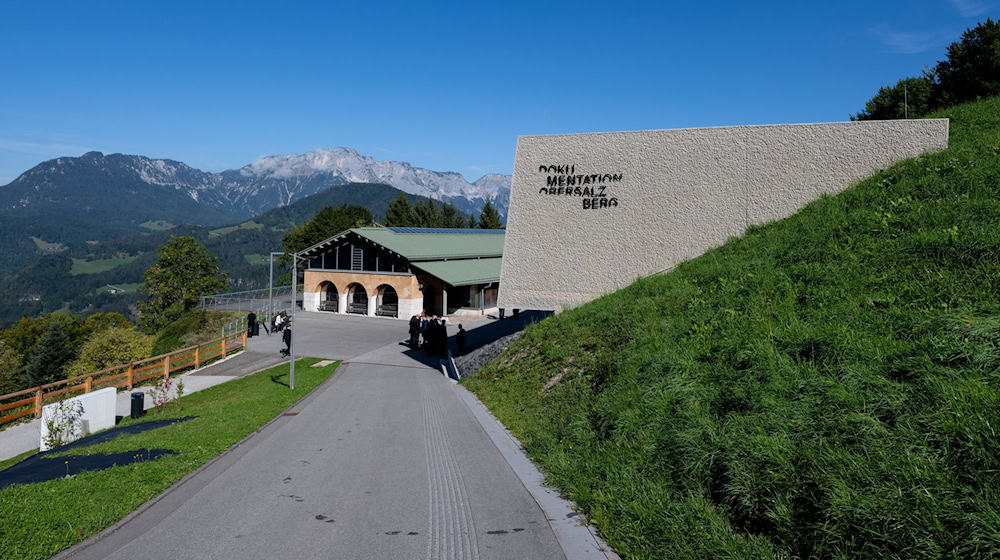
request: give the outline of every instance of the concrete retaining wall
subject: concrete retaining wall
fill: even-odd
[[[60,414],[60,403],[49,404],[43,407],[40,425],[40,450],[45,451],[49,449],[46,440],[49,433],[48,424],[50,420],[55,419],[55,426],[62,428],[61,438],[64,444],[98,431],[113,427],[116,419],[116,388],[106,388],[62,401],[63,411],[70,411],[78,402],[82,407],[82,413],[75,422],[69,420],[74,416]]]
[[[834,194],[899,160],[948,147],[948,119],[927,119],[796,125],[752,126],[522,137],[518,139],[498,303],[505,308],[558,309],[582,303],[630,284],[635,278],[667,270],[744,232],[748,226],[787,217],[824,193]]]

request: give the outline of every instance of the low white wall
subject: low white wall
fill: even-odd
[[[322,295],[318,292],[303,292],[303,309],[306,311],[318,311],[319,309],[320,297]]]
[[[948,119],[925,119],[798,125],[755,126],[518,137],[499,291],[500,308],[558,309],[579,304],[627,285],[637,278],[667,270],[744,232],[748,226],[786,217],[825,193],[833,194],[899,160],[948,147]]]
[[[423,308],[423,298],[398,298],[398,317],[401,319],[409,320],[412,316],[421,314]]]
[[[62,432],[62,443],[74,441],[89,434],[115,426],[116,412],[116,390],[112,388],[106,388],[62,401],[64,409],[73,407],[75,403],[80,403],[84,411],[76,423],[66,422],[64,417],[59,414],[59,403],[54,403],[43,407],[40,425],[40,450],[45,451],[49,449],[46,440],[49,433],[48,425],[50,420],[55,419],[56,425],[63,424],[67,429]]]

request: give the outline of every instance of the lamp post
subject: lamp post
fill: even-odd
[[[290,340],[289,354],[290,362],[290,388],[294,390],[294,375],[295,353],[295,346],[294,339],[299,327],[295,321],[295,313],[297,305],[296,291],[297,283],[297,253],[293,253],[293,266],[291,298],[291,322],[292,328]]]
[[[276,255],[282,255],[286,252],[270,252],[269,259],[270,263],[269,274],[269,286],[268,315],[269,317],[273,316],[273,257]]]

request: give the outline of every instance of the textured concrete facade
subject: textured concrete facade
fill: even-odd
[[[948,147],[948,119],[930,119],[795,125],[757,126],[518,137],[498,304],[504,308],[555,309],[576,305],[620,288],[640,277],[667,270],[744,232],[748,226],[785,218],[825,193],[834,194],[893,162]]]

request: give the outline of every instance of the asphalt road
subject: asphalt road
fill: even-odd
[[[300,340],[300,355],[351,359],[330,380],[296,407],[295,416],[284,416],[171,491],[111,533],[69,551],[61,558],[162,559],[282,558],[467,559],[559,559],[565,557],[543,512],[481,427],[450,381],[395,343],[405,336],[405,322],[345,318],[368,324],[335,323],[348,329],[308,328],[307,322],[340,319],[308,316],[299,325],[305,335]],[[377,347],[383,336],[393,339]]]

